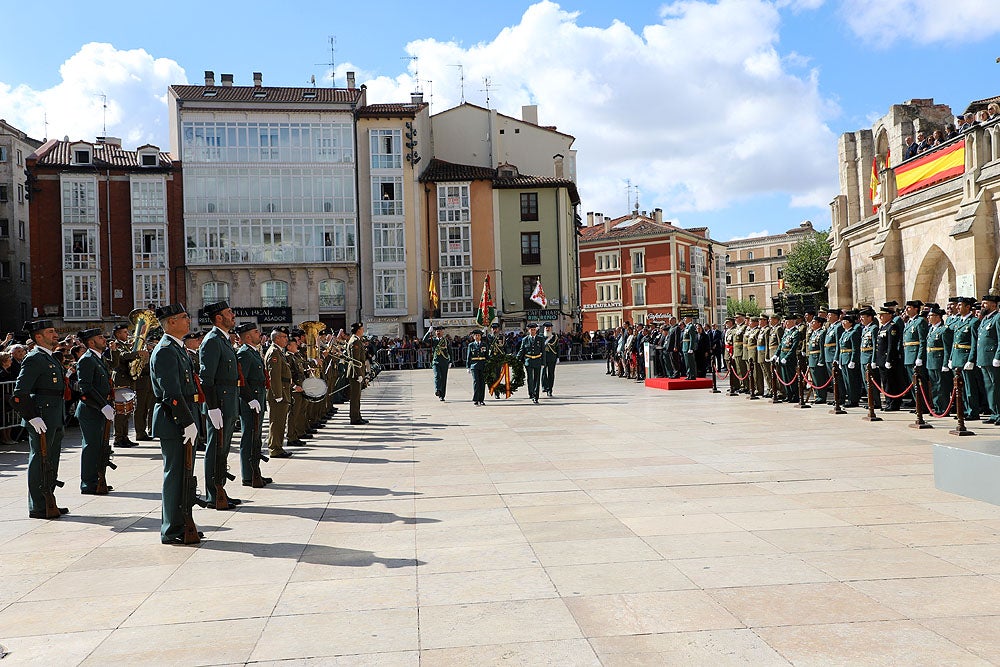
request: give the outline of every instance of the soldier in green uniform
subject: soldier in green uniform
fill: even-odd
[[[824,351],[824,358],[827,370],[832,376],[833,372],[833,364],[839,357],[839,342],[842,331],[842,327],[840,323],[840,318],[842,314],[842,310],[837,308],[829,308],[826,315],[827,323],[825,328]],[[839,381],[835,380],[839,397],[845,396],[845,388],[842,375]],[[831,392],[833,390],[831,382]]]
[[[303,367],[302,358],[299,352],[299,340],[293,328],[284,350],[284,354],[291,373],[292,383],[291,400],[287,422],[287,444],[291,446],[301,446],[305,445],[303,438],[309,439],[305,432],[305,415],[306,402],[301,386],[306,376]]]
[[[685,362],[686,374],[686,379],[693,380],[697,378],[697,368],[696,357],[697,347],[696,328],[691,317],[685,316],[683,320],[681,339],[681,350],[683,358]]]
[[[347,373],[349,381],[350,413],[350,425],[360,425],[369,424],[368,420],[362,418],[360,407],[361,393],[366,383],[367,346],[364,339],[364,325],[360,321],[351,325],[352,334],[347,343],[345,353],[348,360]]]
[[[543,336],[545,344],[543,356],[543,368],[541,376],[541,390],[552,398],[553,392],[555,371],[558,360],[558,338],[553,331],[553,324],[546,321],[543,325]],[[644,374],[644,369],[639,370]]]
[[[875,348],[875,341],[879,327],[875,319],[877,315],[871,305],[859,310],[859,316],[861,329],[860,348],[860,362],[862,366],[862,376],[864,385],[862,391],[862,395],[867,405],[867,393],[870,382],[870,375],[873,371],[870,365],[874,362]],[[880,392],[873,390],[872,395],[873,408],[881,408]]]
[[[951,324],[953,332],[953,345],[949,365],[956,372],[965,373],[964,379],[964,412],[966,421],[979,419],[980,398],[974,381],[970,378],[971,372],[975,372],[976,354],[976,343],[980,321],[972,314],[972,306],[976,301],[970,297],[961,297],[957,305],[956,315]]]
[[[112,344],[105,353],[111,373],[113,388],[126,388],[134,390],[135,384],[130,372],[130,364],[141,354],[145,354],[145,349],[132,353],[129,341],[129,331],[127,323],[119,323],[112,328]],[[129,414],[123,413],[117,413],[114,422],[114,446],[124,448],[133,447],[137,444],[129,439]]]
[[[445,337],[443,330],[431,327],[425,334],[423,339],[426,343],[430,339],[432,346],[432,364],[435,394],[441,401],[445,401],[448,371],[451,364],[450,350],[448,341]]]
[[[228,467],[227,463],[236,422],[239,415],[238,365],[235,351],[230,341],[230,332],[235,323],[235,315],[226,300],[204,306],[204,312],[214,326],[203,339],[199,353],[201,366],[199,374],[207,412],[207,442],[204,467],[207,503],[219,510],[229,509],[241,503],[239,499],[228,497],[224,489],[227,479]]]
[[[797,372],[800,353],[803,344],[802,331],[796,323],[797,318],[796,314],[788,313],[785,319],[785,331],[783,335],[778,355],[780,380],[784,383],[785,398],[786,402],[795,403],[799,401],[798,383],[793,381]]]
[[[264,361],[269,383],[268,402],[269,424],[269,458],[288,458],[292,454],[284,449],[287,421],[290,408],[293,387],[291,369],[287,361],[284,350],[288,343],[288,328],[281,326],[273,328],[270,333],[271,344],[266,353]]]
[[[474,405],[481,406],[485,405],[485,383],[484,372],[488,351],[487,344],[482,341],[482,331],[474,330],[471,335],[472,339],[468,346],[466,364],[469,372],[473,377],[473,399]]]
[[[948,362],[951,356],[953,341],[953,331],[943,321],[945,311],[939,308],[932,308],[928,313],[927,317],[929,324],[926,342],[926,365],[929,383],[928,393],[935,413],[942,414],[948,406],[950,395],[953,385],[952,374]]]
[[[824,387],[830,377],[830,368],[826,363],[824,349],[826,334],[824,327],[826,323],[826,318],[822,316],[815,316],[810,323],[811,330],[805,344],[807,359],[807,366],[811,383],[815,390],[816,397],[814,401],[815,404],[826,404],[829,386]]]
[[[115,413],[111,402],[113,398],[110,373],[102,357],[108,344],[101,329],[94,328],[81,331],[76,336],[88,349],[77,361],[77,374],[81,395],[76,411],[76,416],[80,425],[83,443],[81,454],[81,493],[87,495],[98,495],[99,469],[105,454],[105,449],[110,446],[105,437],[105,429],[109,422],[113,422]]]
[[[54,518],[69,511],[65,508],[58,508],[58,515],[49,516],[47,499],[54,495],[57,482],[61,445],[64,433],[63,418],[65,408],[63,367],[53,356],[52,352],[59,338],[51,320],[39,320],[25,323],[24,329],[36,345],[24,358],[15,384],[12,400],[13,406],[23,420],[22,425],[27,431],[29,442],[28,469],[27,471],[29,518]],[[41,437],[46,437],[46,457],[42,458]]]
[[[528,324],[528,333],[522,339],[518,355],[525,366],[529,396],[536,405],[539,399],[539,392],[540,374],[542,366],[542,358],[544,351],[544,338],[538,334],[538,325],[535,321]]]
[[[838,345],[839,354],[838,361],[845,388],[845,393],[841,398],[842,403],[847,407],[859,407],[863,385],[860,356],[861,329],[856,324],[857,315],[855,311],[850,311],[841,316],[842,332]]]
[[[491,325],[491,332],[483,338],[490,356],[506,354],[506,341],[499,322],[493,322]]]
[[[775,381],[778,376],[778,354],[780,350],[781,340],[783,334],[783,330],[780,317],[776,314],[772,314],[769,319],[769,329],[767,345],[767,357],[768,363],[766,368],[772,385],[772,397],[776,397],[779,399],[784,399],[784,389],[780,382]]]
[[[768,340],[770,333],[769,319],[766,313],[761,313],[758,318],[758,333],[756,341],[756,352],[754,360],[756,376],[755,377],[758,384],[758,392],[765,397],[771,397],[773,390],[771,386],[771,380],[767,358]]]
[[[184,506],[184,487],[188,479],[185,467],[186,442],[193,448],[199,430],[195,422],[195,409],[194,397],[197,390],[193,378],[194,369],[184,348],[182,337],[188,332],[190,320],[183,306],[176,303],[156,309],[156,316],[164,330],[164,335],[154,350],[150,360],[152,389],[156,400],[153,411],[153,435],[160,440],[164,470],[162,496],[161,542],[165,544],[183,544],[186,513],[190,510]]]
[[[737,387],[737,393],[747,393],[749,382],[749,377],[744,380],[739,379],[746,377],[746,367],[744,359],[744,336],[747,326],[745,313],[736,313],[736,325],[733,330],[732,336],[733,346],[732,350],[733,372],[736,377]]]
[[[137,361],[138,373],[132,372],[136,370],[130,366],[131,377],[136,396],[136,405],[133,419],[137,442],[149,441],[153,439],[149,435],[154,398],[152,394],[149,365],[149,357],[156,341],[150,332],[146,339],[145,346],[138,356]]]
[[[240,336],[241,345],[236,354],[240,379],[240,403],[239,410],[241,430],[240,451],[242,485],[262,487],[274,480],[260,475],[260,449],[262,445],[262,435],[263,413],[266,402],[266,389],[267,379],[264,363],[259,349],[260,333],[255,323],[244,323],[234,327],[234,332]]]
[[[751,397],[759,396],[761,392],[761,388],[757,383],[757,375],[754,361],[756,357],[756,349],[759,330],[756,318],[751,316],[747,320],[747,322],[743,337],[743,363],[747,379],[748,389]]]
[[[920,310],[924,304],[918,300],[910,300],[905,303],[905,311],[908,318],[903,328],[902,340],[903,350],[903,362],[906,375],[906,381],[914,384],[912,391],[913,400],[917,400],[917,388],[913,376],[924,366],[926,355],[926,340],[928,328],[928,324]]]
[[[982,306],[976,344],[976,363],[983,378],[985,398],[990,414],[985,423],[996,424],[1000,419],[1000,407],[998,407],[998,395],[1000,379],[1000,346],[998,346],[998,323],[1000,323],[1000,313],[997,309],[997,302],[1000,301],[1000,296],[988,294],[982,297]]]

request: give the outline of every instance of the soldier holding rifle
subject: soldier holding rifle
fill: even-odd
[[[236,354],[239,366],[240,384],[240,413],[241,433],[240,450],[242,485],[260,488],[274,480],[261,475],[260,468],[262,441],[262,415],[266,399],[266,389],[267,379],[263,360],[259,351],[260,333],[255,323],[244,323],[233,329],[240,337],[242,344]]]
[[[25,323],[24,329],[35,343],[34,349],[24,358],[15,385],[12,400],[13,406],[21,416],[29,438],[28,475],[28,502],[30,518],[52,519],[68,512],[68,508],[61,508],[56,505],[54,494],[55,487],[64,485],[57,480],[61,444],[63,436],[64,392],[63,367],[52,355],[59,338],[51,320],[39,320]]]
[[[164,470],[162,493],[161,543],[166,544],[189,544],[199,542],[202,535],[197,531],[191,513],[194,504],[205,505],[197,496],[193,466],[195,441],[199,435],[196,420],[194,369],[184,348],[182,338],[188,331],[190,320],[183,306],[177,303],[156,309],[156,316],[165,332],[152,354],[150,363],[152,388],[155,399],[152,430],[154,436],[160,439]]]
[[[208,419],[205,464],[206,501],[217,510],[227,510],[243,502],[238,499],[229,497],[224,488],[227,479],[235,479],[228,471],[228,457],[236,421],[239,415],[238,374],[237,358],[229,337],[230,331],[235,324],[235,315],[226,300],[204,306],[204,312],[214,326],[205,337],[200,348],[200,382],[204,393]]]
[[[77,376],[82,396],[77,406],[76,415],[81,429],[83,444],[81,456],[81,493],[87,495],[105,495],[113,488],[106,484],[105,473],[107,467],[114,467],[110,460],[111,446],[109,441],[110,427],[115,417],[115,411],[111,404],[112,390],[110,373],[102,357],[108,343],[101,329],[93,328],[78,332],[77,337],[88,349],[77,362]]]

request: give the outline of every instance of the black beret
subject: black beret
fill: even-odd
[[[554,327],[552,326],[554,325],[550,322],[546,322],[541,326],[548,328]]]
[[[859,311],[859,315],[865,315],[873,317],[876,316],[876,312],[870,305]]]
[[[974,306],[976,302],[975,298],[971,297],[961,297],[959,302],[970,306]]]
[[[827,320],[824,316],[817,315],[813,320],[814,322],[818,322],[822,324],[827,322]]]
[[[933,314],[942,317],[946,314],[944,310],[940,308],[936,307],[930,309],[928,314]]]
[[[238,334],[242,334],[257,329],[257,324],[253,322],[246,322],[238,325],[233,329],[234,333]]]
[[[215,315],[230,307],[227,301],[224,300],[209,304],[205,304],[203,309],[205,316],[210,319]]]
[[[82,342],[86,343],[89,339],[103,334],[102,329],[98,328],[92,328],[88,329],[82,330],[77,333],[77,338]]]
[[[483,334],[482,330],[476,329],[477,330],[473,330],[470,335],[481,335]]]
[[[831,308],[827,309],[828,314],[836,315],[839,316],[843,314],[842,310],[838,308]]]
[[[850,313],[844,313],[841,318],[841,319],[850,321],[853,324],[856,320],[857,317],[856,314]]]
[[[884,306],[880,307],[880,314],[890,314],[894,315],[895,313],[895,308],[891,306]]]
[[[172,316],[186,312],[185,307],[181,304],[168,304],[168,305],[156,308],[155,313],[156,318],[161,321]]]

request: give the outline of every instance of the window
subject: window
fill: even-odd
[[[145,153],[141,155],[141,167],[154,167],[158,166],[158,155],[151,153]]]
[[[756,301],[756,295],[754,294],[749,294],[748,296],[748,300],[751,301]]]
[[[403,215],[403,196],[402,177],[372,177],[373,215],[382,216]]]
[[[783,249],[779,247],[776,251],[776,256],[781,257],[783,254]]]
[[[0,219],[0,238],[9,238],[9,220],[5,219]]]
[[[89,149],[74,149],[73,154],[73,164],[80,165],[87,165],[91,164],[91,153]]]
[[[27,281],[27,266],[25,262],[19,262],[19,279],[22,283]]]
[[[520,217],[521,221],[538,221],[538,193],[533,192],[531,193],[520,193]]]
[[[596,287],[597,293],[597,303],[620,303],[621,299],[621,291],[620,284],[616,282],[609,282],[607,283],[597,283]]]
[[[261,305],[264,307],[288,307],[288,282],[277,280],[272,280],[261,283]]]
[[[534,310],[540,308],[539,304],[531,300],[531,295],[533,294],[538,277],[537,275],[533,275],[529,276],[522,276],[522,308],[525,310]]]
[[[203,304],[209,304],[229,299],[229,287],[228,283],[222,282],[208,282],[203,285],[202,290],[202,300]]]
[[[754,258],[753,251],[747,251],[747,258],[748,260],[752,260]]]
[[[540,250],[540,233],[536,232],[530,232],[526,233],[521,233],[521,265],[536,265],[541,263]]]
[[[679,286],[680,304],[689,304],[690,300],[688,292],[688,284],[686,278],[679,278]]]
[[[133,228],[133,264],[135,268],[166,268],[165,228]]]
[[[732,283],[732,278],[731,273],[727,272],[725,276],[725,284],[727,285],[731,285]]]
[[[642,281],[632,281],[631,285],[632,289],[632,305],[637,306],[642,306],[646,305],[646,284],[644,280]]]
[[[25,240],[26,226],[24,220],[18,220],[18,238],[21,240]]]
[[[779,280],[783,279],[784,272],[783,267],[779,267],[778,269],[777,267],[777,279]]]
[[[313,218],[291,218],[228,217],[221,219],[208,220],[196,218],[186,223],[186,254],[188,263],[197,265],[227,263],[284,264],[310,262],[353,262],[356,258],[356,224],[349,218],[335,218],[327,220]]]
[[[9,197],[9,193],[8,188],[10,186],[4,185],[0,185],[0,203],[4,203],[8,201]]]
[[[62,224],[73,224],[78,223],[97,224],[96,186],[96,181],[92,179],[80,180],[67,179],[62,182]]]
[[[752,271],[748,271],[747,278],[747,282],[750,283],[754,283],[755,281],[755,272],[751,270]]]
[[[613,271],[619,269],[619,256],[617,252],[604,252],[595,254],[596,271],[600,272],[605,271]]]
[[[16,163],[19,167],[23,165],[23,153],[21,149],[17,149],[16,152]]]
[[[167,278],[166,273],[137,272],[134,277],[134,307],[139,308],[148,308],[151,304],[154,308],[165,305],[168,301],[167,288]]]
[[[442,269],[441,274],[440,310],[442,315],[466,315],[471,314],[473,309],[472,292],[472,270],[446,270]]]
[[[374,223],[373,228],[373,262],[405,262],[405,232],[403,223]]]
[[[345,284],[343,280],[330,279],[320,281],[319,286],[319,306],[320,312],[344,312],[346,307],[345,292]]]
[[[99,299],[98,276],[93,273],[83,274],[64,274],[64,287],[63,291],[64,307],[64,319],[96,319],[99,315]]]
[[[602,330],[613,329],[621,325],[622,318],[620,313],[614,313],[610,314],[600,314],[597,316],[598,324],[598,328]]]
[[[644,311],[633,311],[632,316],[633,322],[637,325],[645,325],[646,321],[647,313]]]
[[[687,271],[687,264],[685,250],[685,246],[678,246],[677,253],[678,271]]]
[[[10,280],[11,276],[11,265],[10,261],[5,260],[0,262],[0,279],[5,280]]]
[[[0,162],[8,162],[8,148],[5,146],[0,146]]]
[[[643,248],[639,250],[634,250],[631,252],[632,268],[632,273],[645,273],[645,267],[644,258],[645,252]]]
[[[405,270],[401,269],[375,270],[374,275],[375,311],[396,310],[402,310],[406,308],[406,296],[405,291],[406,287]]]
[[[470,198],[468,185],[438,185],[438,223],[459,222],[470,222]]]
[[[73,270],[94,270],[98,269],[97,260],[97,239],[96,228],[84,228],[64,227],[62,231],[63,239],[63,268]]]
[[[17,199],[19,203],[24,203],[24,188],[23,184],[17,184]]]
[[[439,246],[441,267],[471,267],[471,225],[441,225],[439,229]]]
[[[401,130],[395,129],[372,129],[369,134],[370,141],[371,169],[402,169],[401,158],[402,154],[401,137]]]

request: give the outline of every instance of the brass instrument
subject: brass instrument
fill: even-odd
[[[312,402],[319,402],[325,399],[328,388],[326,382],[319,377],[321,365],[318,346],[319,333],[326,328],[326,324],[318,321],[305,321],[298,325],[305,333],[306,343],[306,356],[310,363],[309,372],[311,376],[302,382],[303,394],[306,399]]]
[[[161,326],[152,309],[135,309],[129,313],[128,320],[133,329],[131,337],[131,352],[135,354],[144,349],[147,336],[151,330]],[[131,377],[135,380],[139,377],[146,362],[141,355],[137,355],[135,359],[130,363],[129,369]]]

